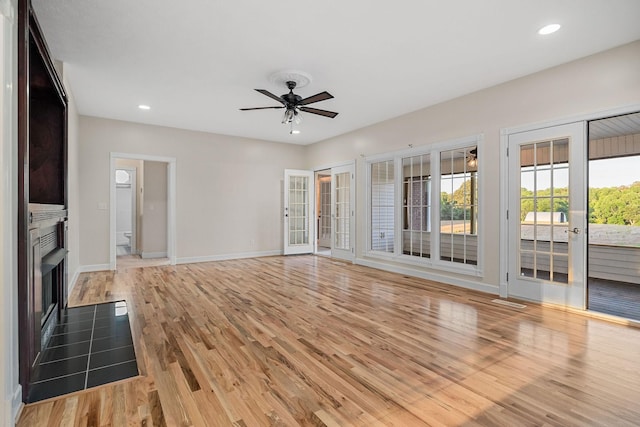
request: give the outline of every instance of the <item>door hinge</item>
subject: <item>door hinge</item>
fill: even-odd
[[[508,283],[509,279],[509,274],[507,271],[506,276],[506,280]]]
[[[509,217],[509,210],[507,210],[506,213],[506,218],[508,221]]]
[[[506,152],[507,158],[509,155],[509,147],[507,147]]]

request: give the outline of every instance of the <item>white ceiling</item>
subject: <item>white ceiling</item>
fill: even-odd
[[[534,72],[640,39],[640,0],[348,0],[182,0],[32,0],[53,56],[63,62],[80,114],[275,141],[304,144],[313,143]],[[336,98],[309,106],[340,112],[335,119],[306,114],[298,135],[290,135],[288,127],[280,123],[282,110],[242,111],[238,108],[277,105],[270,99],[252,89],[266,89],[280,96],[287,90],[268,81],[271,74],[282,69],[296,69],[311,74],[313,82],[295,92],[304,97],[326,90]],[[549,36],[539,36],[536,31],[546,23],[562,23],[561,31]],[[147,103],[153,109],[141,112],[136,106]]]

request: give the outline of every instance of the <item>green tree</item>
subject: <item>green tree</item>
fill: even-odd
[[[589,192],[589,219],[590,223],[601,224],[612,224],[621,225],[640,226],[640,182],[635,182],[629,186],[601,188],[592,188]]]
[[[527,213],[536,211],[539,212],[562,212],[568,215],[569,211],[568,188],[555,188],[553,198],[553,207],[551,206],[552,202],[551,193],[550,189],[539,190],[535,199],[537,207],[534,202],[534,192],[525,188],[521,188],[521,222],[525,219]]]

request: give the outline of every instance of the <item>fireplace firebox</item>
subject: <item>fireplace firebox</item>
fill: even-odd
[[[63,289],[65,265],[64,264],[65,257],[68,251],[62,245],[64,241],[64,230],[66,227],[63,220],[56,225],[44,228],[41,232],[40,244],[41,258],[40,269],[41,267],[42,284],[41,291],[42,297],[41,334],[41,342],[43,346],[47,343],[58,322],[58,311],[61,307],[59,303]]]

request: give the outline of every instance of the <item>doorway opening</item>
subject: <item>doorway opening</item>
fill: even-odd
[[[137,255],[137,225],[138,221],[137,208],[137,167],[130,168],[120,167],[115,171],[116,193],[116,245],[117,257],[132,255]]]
[[[175,265],[175,159],[152,156],[111,153],[110,204],[110,270],[159,265]]]
[[[332,228],[331,207],[332,203],[331,190],[331,169],[320,170],[315,172],[316,192],[315,190],[316,204],[316,254],[326,256],[331,256],[331,236]]]
[[[588,129],[588,264],[587,297],[589,310],[640,321],[640,222],[640,112],[590,121]]]

